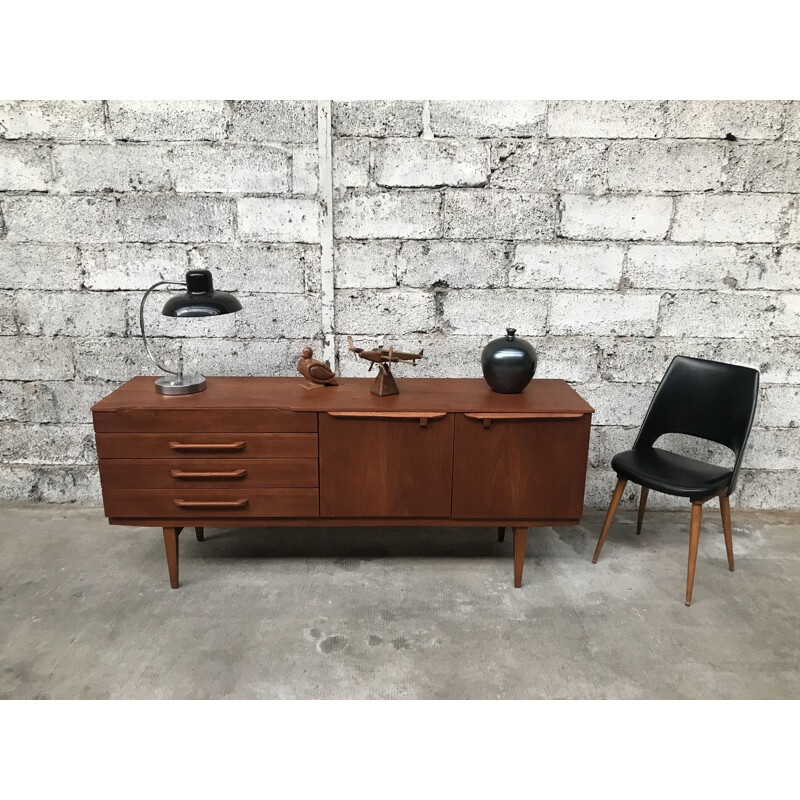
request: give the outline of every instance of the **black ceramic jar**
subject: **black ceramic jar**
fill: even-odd
[[[501,393],[521,393],[534,376],[537,364],[537,355],[532,345],[527,341],[515,338],[516,329],[507,328],[507,336],[492,341],[483,349],[481,360],[484,378],[493,391]]]

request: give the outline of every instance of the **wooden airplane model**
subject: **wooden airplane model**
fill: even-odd
[[[393,346],[366,351],[355,346],[351,337],[348,337],[348,344],[356,359],[360,358],[370,362],[369,372],[376,363],[379,368],[378,374],[370,389],[371,393],[380,396],[398,395],[399,391],[391,371],[391,363],[410,363],[415,367],[418,360],[423,358],[423,349],[418,353],[408,353],[394,350]]]

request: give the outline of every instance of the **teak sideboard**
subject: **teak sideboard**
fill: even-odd
[[[497,526],[501,541],[507,526],[514,530],[514,586],[520,587],[528,527],[578,524],[582,514],[592,408],[564,380],[535,379],[521,395],[493,393],[482,379],[397,379],[401,394],[380,398],[369,393],[371,378],[340,378],[340,385],[307,391],[297,378],[209,377],[206,392],[168,397],[154,392],[153,377],[136,377],[92,407],[105,512],[111,524],[162,527],[171,586],[178,587],[178,535],[184,527],[194,527],[201,542],[204,527],[402,525]]]

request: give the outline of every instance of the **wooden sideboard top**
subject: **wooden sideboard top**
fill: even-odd
[[[395,378],[401,394],[382,398],[374,396],[369,390],[374,378],[339,378],[340,385],[312,390],[303,389],[299,377],[207,377],[207,390],[195,394],[180,396],[166,396],[156,393],[153,383],[155,377],[137,377],[130,380],[94,405],[91,409],[95,415],[143,410],[160,412],[214,409],[272,409],[286,411],[334,412],[338,411],[391,412],[561,413],[580,414],[593,413],[594,409],[562,379],[534,379],[521,394],[502,394],[491,391],[483,379],[459,378]]]

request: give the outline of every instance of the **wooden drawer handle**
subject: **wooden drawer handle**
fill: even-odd
[[[584,416],[579,413],[530,413],[526,414],[514,413],[466,413],[465,411],[464,416],[471,419],[475,419],[481,421],[484,429],[490,429],[493,420],[513,420],[544,419],[572,419]]]
[[[207,509],[218,508],[222,509],[235,508],[245,508],[248,504],[248,499],[244,499],[229,501],[213,501],[209,500],[193,501],[188,501],[180,499],[174,499],[174,503],[177,507],[187,509]]]
[[[170,469],[170,475],[177,479],[244,479],[247,475],[247,469],[241,468],[233,471],[225,472],[191,472],[175,469]]]
[[[438,419],[446,416],[448,412],[326,412],[330,417],[357,418],[392,419],[418,419],[421,427],[427,427],[429,419]]]
[[[186,443],[170,441],[169,445],[171,449],[179,451],[196,451],[200,450],[209,451],[217,451],[221,452],[228,451],[237,451],[245,448],[245,441],[238,441],[230,443]]]

